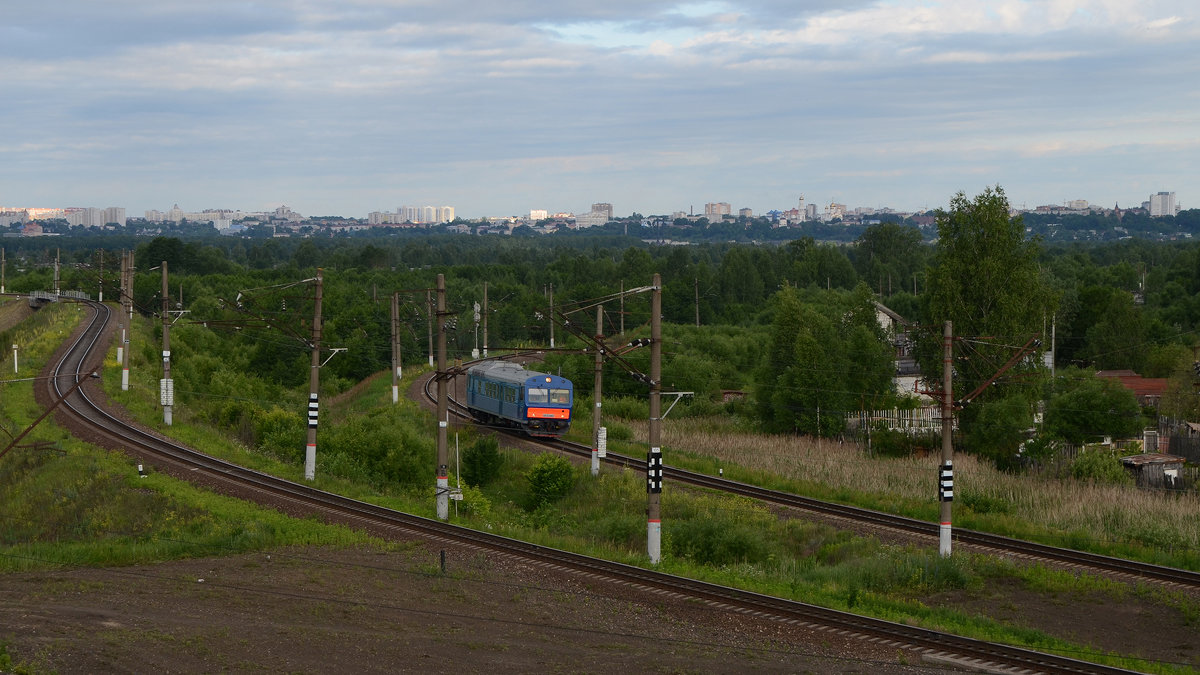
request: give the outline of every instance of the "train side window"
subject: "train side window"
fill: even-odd
[[[527,401],[532,404],[535,403],[546,403],[548,400],[548,390],[544,388],[529,388],[528,393]]]

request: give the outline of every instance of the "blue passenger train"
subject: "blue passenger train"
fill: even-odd
[[[520,428],[532,436],[560,436],[569,430],[573,400],[573,384],[564,377],[528,370],[516,363],[501,361],[489,361],[469,367],[467,371],[466,405],[476,420],[483,423]]]

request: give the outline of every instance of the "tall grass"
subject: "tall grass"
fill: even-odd
[[[1126,552],[1200,570],[1200,496],[1191,494],[1009,473],[971,455],[959,454],[955,458],[955,522],[961,526],[1047,540],[1064,545]],[[828,497],[932,520],[937,514],[935,495],[938,456],[874,457],[855,443],[807,437],[748,433],[720,420],[664,420],[661,436],[669,464],[687,457],[701,459],[725,468],[727,475],[732,467],[782,477],[801,489],[809,489]],[[645,443],[649,425],[643,420],[620,421],[633,429],[635,438]]]

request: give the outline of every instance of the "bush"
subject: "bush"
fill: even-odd
[[[570,492],[574,483],[574,471],[569,461],[561,456],[552,454],[544,454],[539,456],[525,476],[530,486],[531,497],[535,508],[559,500]]]
[[[649,407],[648,399],[644,398],[622,397],[616,397],[603,400],[603,411],[606,418],[614,417],[628,419],[644,419],[649,417]]]
[[[632,428],[624,424],[609,420],[604,425],[607,430],[607,438],[612,441],[632,441],[634,437]]]
[[[1117,457],[1110,450],[1099,448],[1085,448],[1079,454],[1071,466],[1071,473],[1074,478],[1082,480],[1088,480],[1099,483],[1126,484],[1132,483],[1133,479],[1124,468]]]
[[[490,516],[492,509],[491,501],[487,498],[479,488],[469,485],[462,486],[462,494],[463,498],[459,503],[459,507],[465,513],[470,514],[482,519],[486,519]]]
[[[478,439],[463,452],[462,480],[468,485],[478,487],[484,486],[494,480],[499,474],[503,462],[503,458],[499,451],[499,442],[494,436],[486,436]]]
[[[767,559],[770,548],[766,534],[761,528],[744,523],[739,523],[719,516],[694,518],[672,523],[669,541],[672,555],[688,558],[697,564],[723,566],[740,563],[761,563]]]
[[[890,430],[881,426],[870,429],[870,448],[872,453],[879,456],[892,457],[906,457],[914,455],[920,449],[940,448],[940,436],[932,434],[924,434],[916,436],[896,430]]]

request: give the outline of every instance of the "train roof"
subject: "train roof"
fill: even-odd
[[[544,382],[559,387],[572,387],[570,381],[562,377],[541,372],[529,370],[514,362],[492,360],[472,366],[468,370],[468,375],[511,384],[528,385],[537,384],[529,381],[533,379],[540,379]]]

